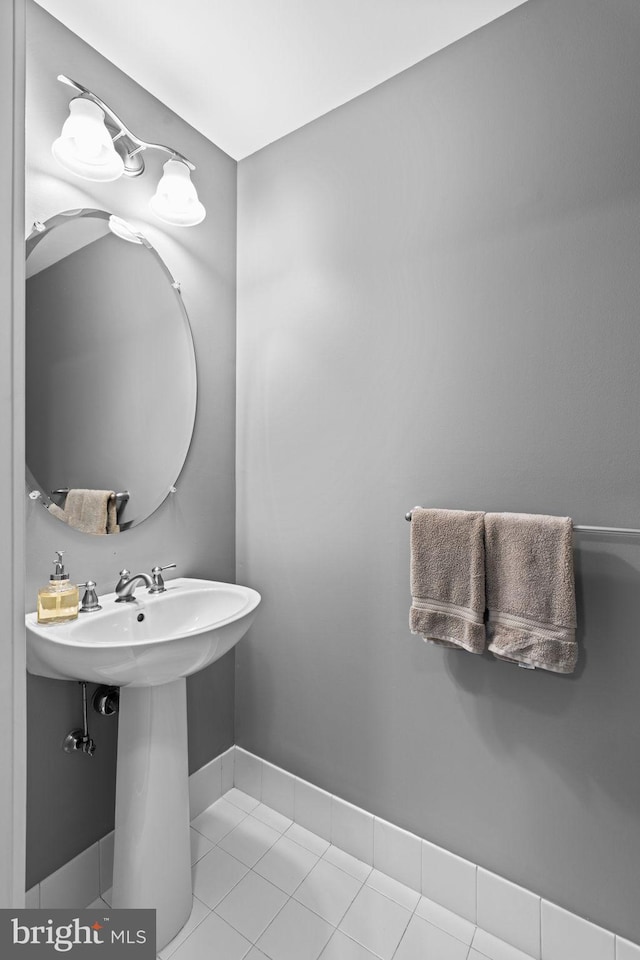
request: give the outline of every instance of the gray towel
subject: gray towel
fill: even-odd
[[[415,508],[412,513],[411,526],[411,583],[412,603],[410,613],[410,628],[412,632],[440,645],[479,654],[483,652],[486,638],[484,622],[485,595],[483,524],[483,512]]]
[[[571,673],[575,668],[578,652],[575,636],[576,616],[571,519],[539,515],[488,513],[485,517],[485,529],[489,650],[500,659],[528,664],[558,673]]]
[[[49,512],[76,529],[86,533],[99,535],[118,533],[120,529],[117,520],[117,508],[114,491],[82,489],[70,489],[66,497],[64,509],[59,508],[55,503],[50,505]]]

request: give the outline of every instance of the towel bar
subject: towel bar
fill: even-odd
[[[69,492],[69,488],[59,488],[51,491],[48,496],[44,494],[39,490],[35,489],[29,491],[28,495],[31,500],[39,500],[47,511],[55,503],[51,498],[57,495],[66,496]],[[116,509],[118,516],[121,510],[130,498],[129,490],[115,493],[114,498],[116,501]],[[121,525],[121,530],[125,529],[128,525]]]
[[[624,535],[640,536],[640,529],[634,528],[613,527],[605,526],[575,525],[574,523],[573,528],[574,532],[595,533],[604,533]],[[406,521],[411,521],[412,517],[412,511],[408,511],[405,515]],[[421,509],[421,507],[417,506],[412,509]]]
[[[130,495],[129,491],[125,491],[121,492],[115,492],[115,499],[121,503],[125,503],[130,499]],[[51,495],[67,495],[69,492],[69,488],[60,488],[50,491]]]

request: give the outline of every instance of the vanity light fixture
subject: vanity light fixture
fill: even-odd
[[[59,75],[57,79],[75,89],[80,95],[71,99],[69,116],[63,126],[61,134],[52,145],[52,154],[65,169],[84,179],[104,182],[116,180],[121,176],[136,177],[144,172],[145,166],[142,154],[148,148],[170,154],[156,192],[150,202],[151,210],[164,222],[178,226],[190,226],[201,223],[207,212],[199,200],[190,176],[195,167],[193,163],[177,151],[165,145],[143,141],[132,133],[104,101],[80,84],[64,75]]]
[[[203,220],[206,212],[204,207],[198,199],[195,187],[191,181],[189,170],[184,163],[176,159],[170,159],[164,163],[164,173],[160,180],[155,194],[150,201],[150,206],[153,212],[162,220],[171,224],[188,226],[197,224]]]
[[[63,126],[61,136],[52,144],[52,152],[54,156],[63,167],[81,177],[96,181],[112,181],[120,177],[124,171],[123,159],[115,150],[111,137],[104,123],[105,116],[101,108],[91,100],[76,98],[71,101],[69,107],[70,113]]]

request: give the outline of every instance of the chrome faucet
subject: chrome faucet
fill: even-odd
[[[115,588],[115,592],[117,595],[116,602],[129,602],[135,599],[134,592],[139,583],[145,583],[149,593],[154,594],[165,592],[166,589],[162,575],[163,570],[175,568],[177,564],[173,563],[162,567],[155,565],[152,571],[152,576],[142,573],[132,576],[126,568],[120,571],[119,580]]]
[[[144,583],[149,590],[153,585],[153,580],[151,576],[145,573],[141,573],[131,576],[129,571],[125,569],[120,572],[120,578],[116,586],[115,591],[117,595],[115,602],[121,603],[135,601],[135,589],[140,583]]]

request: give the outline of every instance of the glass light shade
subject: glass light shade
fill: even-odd
[[[189,226],[199,224],[205,217],[206,211],[203,205],[198,199],[196,188],[191,181],[189,169],[185,163],[179,160],[171,159],[166,162],[163,167],[164,172],[158,184],[156,192],[149,202],[151,209],[158,218],[167,223],[179,226]]]
[[[52,144],[52,154],[64,168],[82,178],[93,181],[112,181],[120,177],[124,171],[124,162],[115,150],[111,137],[104,123],[104,112],[98,105],[89,99],[75,98],[70,103],[70,113],[62,128],[61,136]]]

